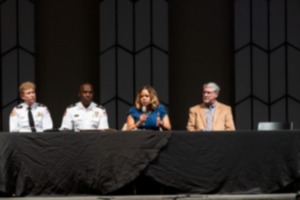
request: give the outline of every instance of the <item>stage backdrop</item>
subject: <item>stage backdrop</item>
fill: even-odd
[[[136,94],[139,88],[144,85],[151,85],[157,90],[160,101],[168,106],[169,98],[169,66],[168,61],[169,57],[168,30],[168,1],[162,0],[139,0],[135,1],[127,0],[103,0],[100,4],[100,87],[100,102],[105,105],[109,111],[110,126],[121,128],[126,120],[126,114],[130,107],[134,102]]]
[[[298,12],[300,8],[300,1],[296,0],[236,0],[235,3],[235,107],[235,116],[238,129],[256,129],[258,121],[294,121],[294,128],[299,129],[300,125],[300,89],[299,85],[300,67],[300,13]]]
[[[0,5],[1,28],[0,32],[1,72],[0,80],[1,130],[8,130],[8,118],[12,107],[18,104],[18,85],[25,80],[37,81],[39,100],[50,107],[53,116],[55,127],[59,127],[64,108],[77,100],[77,88],[82,81],[91,81],[96,87],[96,101],[107,107],[111,128],[120,128],[125,121],[128,108],[133,103],[137,88],[145,84],[151,84],[156,88],[163,103],[167,104],[174,129],[185,129],[189,107],[201,101],[201,86],[206,81],[216,81],[222,86],[221,100],[233,106],[237,129],[256,129],[258,121],[294,121],[294,128],[300,128],[300,90],[297,84],[300,73],[300,29],[299,14],[300,4],[298,0],[251,0],[219,1],[191,0],[187,1],[145,0],[99,0],[94,1],[72,0],[53,1],[15,0],[1,0]],[[54,48],[58,43],[60,48]],[[64,75],[60,74],[59,69]]]
[[[0,49],[1,53],[0,62],[0,103],[1,107],[0,118],[0,130],[8,130],[8,117],[13,107],[19,103],[18,87],[20,82],[27,80],[35,81],[35,4],[34,0],[4,0],[0,2],[0,17],[1,21],[0,23],[1,27],[0,32]]]

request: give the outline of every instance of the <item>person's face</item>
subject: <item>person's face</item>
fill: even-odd
[[[21,98],[26,104],[31,105],[36,101],[36,94],[34,89],[32,88],[24,90],[21,96]]]
[[[93,98],[93,90],[91,85],[85,84],[87,85],[83,85],[80,90],[79,95],[81,102],[85,105],[89,105],[91,102]]]
[[[143,89],[140,94],[140,102],[142,106],[147,106],[149,105],[151,100],[150,98],[150,94],[148,90],[147,89]]]
[[[212,87],[204,87],[203,92],[203,102],[208,105],[213,104],[216,100],[218,96],[218,92],[217,94]]]

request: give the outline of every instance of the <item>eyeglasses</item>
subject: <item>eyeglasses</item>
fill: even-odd
[[[205,94],[209,95],[216,92],[212,91],[205,91],[204,90],[203,95]]]

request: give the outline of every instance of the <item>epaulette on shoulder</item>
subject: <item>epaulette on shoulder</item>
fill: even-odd
[[[38,103],[38,107],[46,107],[44,104]]]
[[[23,107],[24,106],[20,104],[15,107],[18,109],[22,109]]]
[[[105,109],[105,107],[101,105],[96,104],[98,105],[95,106],[102,109]]]
[[[67,107],[67,108],[71,108],[77,106],[74,104],[72,104]]]

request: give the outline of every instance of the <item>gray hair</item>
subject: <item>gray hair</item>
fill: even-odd
[[[216,83],[212,82],[207,82],[209,83],[205,83],[203,86],[203,88],[208,87],[213,88],[214,92],[219,93],[220,92],[220,88]]]

